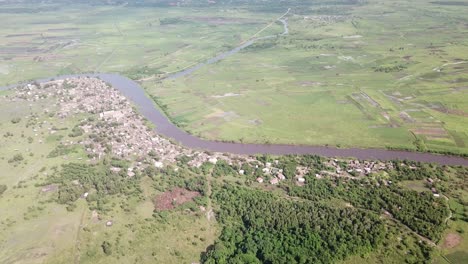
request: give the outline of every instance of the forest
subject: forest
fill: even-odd
[[[415,191],[404,189],[396,185],[383,186],[377,187],[364,181],[347,181],[340,179],[325,179],[319,180],[309,177],[307,185],[302,188],[291,187],[288,195],[295,196],[317,201],[324,199],[339,198],[351,203],[354,207],[361,208],[373,211],[377,214],[388,212],[393,217],[418,233],[435,241],[439,240],[445,227],[444,221],[449,216],[449,211],[445,200],[436,198],[429,192],[419,193]]]
[[[381,244],[385,233],[385,227],[382,221],[375,215],[364,211],[351,208],[335,208],[308,201],[296,201],[284,198],[269,192],[225,185],[215,192],[214,199],[219,206],[218,218],[224,227],[220,236],[213,246],[204,255],[202,259],[204,263],[331,263],[354,254],[364,254]]]

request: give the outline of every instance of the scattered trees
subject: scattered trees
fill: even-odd
[[[5,185],[0,185],[0,196],[7,190],[7,186]]]
[[[8,160],[8,163],[18,163],[24,160],[24,158],[22,154],[15,154],[12,158]]]
[[[16,118],[11,119],[11,123],[16,124],[20,122],[21,120],[22,119],[18,117],[14,117]]]
[[[77,137],[83,135],[84,132],[83,129],[78,126],[75,126],[69,134],[68,136],[71,137]]]

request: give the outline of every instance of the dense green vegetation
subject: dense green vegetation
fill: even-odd
[[[139,81],[159,107],[179,126],[196,135],[211,139],[231,141],[376,147],[468,155],[467,92],[467,72],[466,3],[462,1],[306,0],[199,0],[185,1],[163,0],[96,0],[24,1],[0,1],[0,15],[6,22],[0,30],[0,86],[35,78],[86,72],[116,72]],[[351,177],[315,176],[322,171],[334,174],[335,168],[324,164],[325,158],[310,155],[273,157],[268,155],[203,163],[199,168],[187,165],[196,155],[178,156],[174,162],[160,159],[158,150],[151,151],[147,157],[125,160],[111,157],[110,135],[104,131],[120,124],[103,122],[93,113],[62,118],[53,97],[45,96],[23,104],[4,99],[10,92],[0,93],[0,255],[0,263],[34,262],[55,263],[343,263],[412,263],[463,264],[468,257],[468,168],[440,166],[402,161],[392,162],[394,168],[365,176],[352,172]],[[237,46],[254,36],[261,37],[283,33],[283,23],[276,21],[287,9],[288,34],[262,40],[224,60],[201,68],[186,78],[163,80],[164,76],[187,68]],[[275,175],[262,172],[269,162],[287,178],[274,186],[268,182]],[[170,194],[174,190],[197,192],[196,197],[181,204]],[[87,135],[79,126],[91,122],[104,130],[100,133]],[[84,151],[94,143],[104,145],[103,156]],[[170,209],[156,209],[155,199],[165,195]],[[303,185],[297,182],[297,166],[307,169]],[[85,138],[92,141],[89,145],[73,144]],[[136,162],[144,169],[129,173]],[[163,169],[153,166],[155,160],[164,162]],[[342,169],[346,169],[346,161],[337,160]],[[72,87],[70,83],[63,83],[64,89]]]
[[[339,198],[351,203],[355,207],[371,210],[378,214],[387,211],[396,219],[400,221],[418,233],[435,241],[439,240],[445,228],[445,221],[449,214],[447,205],[444,199],[438,199],[433,197],[432,193],[426,192],[421,194],[415,191],[403,189],[394,183],[389,186],[374,187],[376,183],[371,183],[366,179],[360,181],[328,180],[317,180],[312,177],[308,177],[308,184],[303,188],[292,188],[289,193],[290,195],[318,201],[322,199]]]
[[[58,145],[49,153],[47,157],[50,158],[52,158],[65,155],[72,153],[76,153],[77,151],[77,150],[76,146],[70,145],[65,145],[62,144]]]
[[[230,186],[226,186],[214,194],[214,199],[219,206],[218,219],[225,226],[219,238],[214,245],[203,257],[203,263],[259,263],[329,263],[343,259],[349,255],[370,253],[374,248],[381,244],[385,233],[384,225],[378,217],[367,212],[349,208],[338,209],[303,201],[291,201],[268,192]]]
[[[109,162],[105,159],[103,164],[93,165],[88,165],[76,163],[71,163],[62,165],[62,169],[50,176],[44,185],[53,184],[59,184],[59,189],[57,201],[62,204],[67,204],[73,206],[75,201],[85,193],[91,193],[86,198],[91,207],[101,211],[105,211],[111,209],[105,206],[109,200],[109,196],[118,194],[128,196],[134,195],[138,196],[141,191],[139,184],[139,176],[137,175],[131,178],[127,176],[125,168],[118,173],[110,171],[110,165],[105,164]]]
[[[7,186],[5,185],[0,185],[0,196],[7,190]]]

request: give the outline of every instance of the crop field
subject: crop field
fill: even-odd
[[[98,4],[38,4],[0,2],[0,86],[37,78],[66,74],[93,72],[116,72],[138,81],[174,123],[193,134],[207,139],[243,142],[324,145],[343,147],[396,148],[468,155],[468,5],[461,1],[345,0],[281,1],[281,5],[232,5],[220,4],[193,6],[143,6]],[[58,94],[34,92],[14,98],[14,91],[0,91],[0,263],[198,263],[209,257],[234,259],[233,251],[258,251],[269,234],[282,230],[272,255],[291,255],[289,251],[314,244],[303,241],[328,241],[333,249],[341,248],[342,257],[330,258],[339,263],[416,263],[427,260],[442,264],[463,263],[468,257],[468,194],[465,168],[396,162],[395,167],[355,176],[350,161],[307,156],[275,156],[235,157],[225,154],[182,149],[174,145],[150,145],[155,149],[145,153],[127,138],[137,138],[139,142],[166,142],[147,128],[138,126],[136,114],[125,120],[133,126],[124,130],[126,122],[105,122],[103,107],[62,117]],[[314,235],[335,234],[337,239],[288,241],[290,226],[267,227],[267,222],[286,223],[295,218],[282,210],[304,216],[318,208],[316,220],[331,219],[317,225],[307,217],[297,222],[298,234]],[[203,66],[189,75],[173,79],[165,77],[231,50],[253,37],[270,36],[216,63]],[[343,233],[343,226],[357,228],[368,219],[371,233],[382,227],[377,243],[350,250],[366,233]],[[142,158],[134,153],[124,157],[111,151],[119,142],[124,150],[142,151]],[[77,98],[65,92],[74,85],[66,83],[57,90],[65,101]],[[92,93],[82,92],[75,109],[80,109]],[[89,125],[100,132],[75,132]],[[286,178],[276,185],[270,182],[281,174]],[[334,256],[324,247],[318,257]],[[283,23],[275,20],[289,10]],[[337,212],[348,212],[349,220]],[[255,259],[269,255],[258,252]],[[284,23],[289,33],[283,35]]]
[[[371,1],[329,5],[326,0],[306,8],[290,6],[291,10],[286,17],[290,33],[259,41],[242,51],[214,64],[204,66],[190,75],[175,79],[163,79],[167,75],[187,68],[240,45],[252,36],[279,35],[283,30],[282,23],[272,23],[290,7],[257,10],[240,5],[233,9],[222,6],[188,7],[154,7],[94,6],[91,12],[84,12],[88,6],[76,4],[67,5],[41,4],[33,11],[29,5],[1,4],[0,9],[3,18],[11,22],[0,29],[0,84],[9,84],[34,78],[73,73],[94,72],[117,72],[141,82],[148,93],[157,98],[159,105],[167,109],[166,113],[173,121],[189,132],[207,139],[248,142],[373,147],[384,147],[468,154],[468,109],[466,104],[468,87],[467,28],[466,5],[423,0],[411,1]],[[254,34],[271,24],[258,35]]]
[[[14,21],[1,29],[0,74],[0,85],[11,84],[30,79],[64,74],[90,72],[120,72],[131,77],[151,77],[156,74],[174,72],[191,65],[195,62],[207,59],[220,51],[232,48],[260,29],[271,20],[272,15],[266,14],[260,17],[242,10],[226,10],[221,13],[217,9],[147,8],[126,8],[118,6],[93,6],[92,12],[88,12],[89,6],[76,4],[67,5],[41,4],[32,10],[30,5],[2,4],[0,10],[3,21]]]
[[[364,4],[350,7],[318,7],[305,10],[294,10],[288,15],[289,35],[259,42],[235,55],[213,65],[209,65],[184,78],[144,83],[150,93],[158,97],[172,119],[190,132],[206,138],[231,141],[348,146],[381,147],[390,147],[460,153],[467,153],[468,127],[467,94],[468,76],[466,7],[441,5],[423,1],[368,1]]]

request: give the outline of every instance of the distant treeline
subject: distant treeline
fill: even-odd
[[[123,0],[30,0],[24,1],[12,0],[8,0],[0,3],[0,6],[5,5],[18,3],[37,4],[58,4],[62,3],[71,4],[108,5],[122,5],[133,6],[156,7],[185,6],[196,7],[219,6],[235,7],[247,6],[256,11],[262,12],[283,12],[288,8],[296,9],[299,11],[312,6],[320,6],[324,5],[331,6],[340,6],[358,5],[366,2],[362,0],[287,0],[283,1],[271,0],[219,0],[215,1],[197,0],[178,0],[131,0],[127,1]],[[32,8],[5,8],[0,9],[0,12],[7,13],[31,13],[40,12],[41,8],[36,7]],[[44,6],[44,8],[50,11],[50,6]]]

